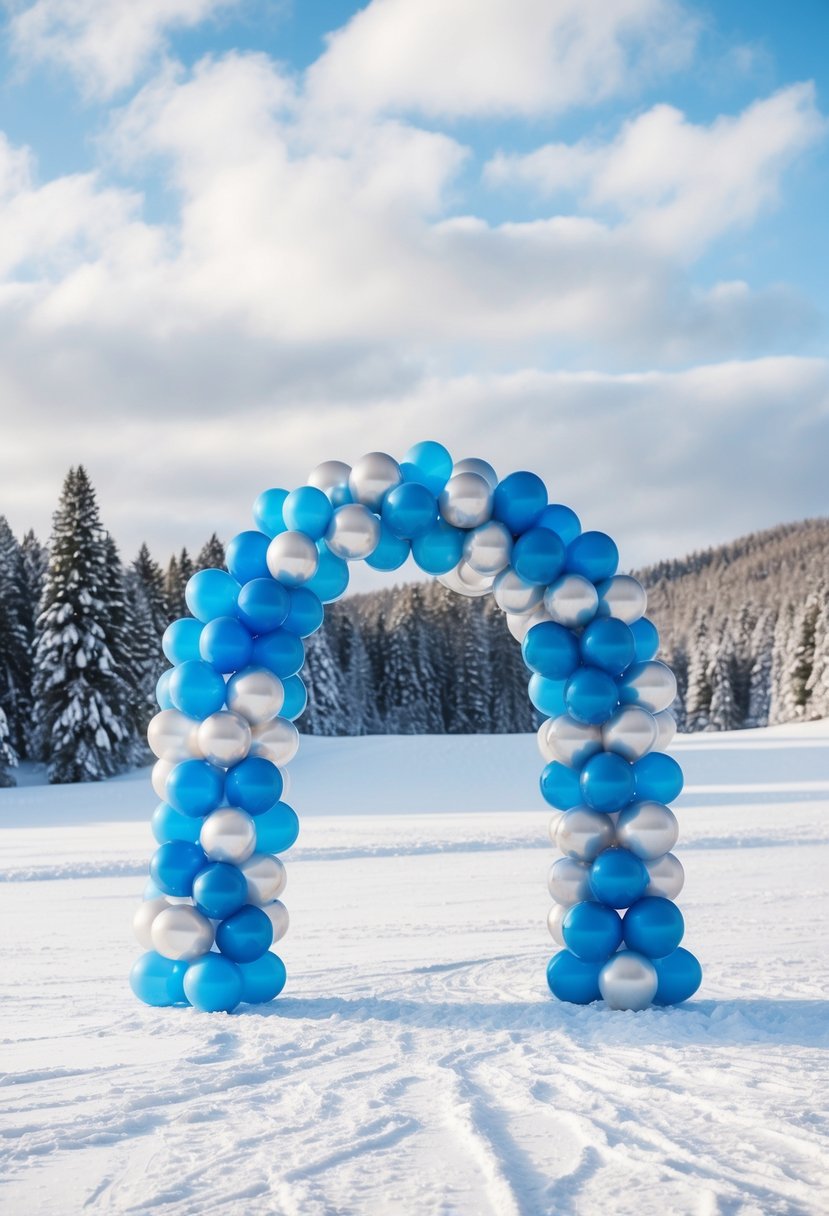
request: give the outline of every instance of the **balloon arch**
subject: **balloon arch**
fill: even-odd
[[[369,453],[351,467],[335,460],[319,465],[300,489],[266,489],[254,503],[255,530],[241,532],[228,544],[226,570],[204,569],[190,578],[185,597],[192,616],[172,623],[162,643],[172,667],[158,681],[159,712],[149,725],[148,740],[157,758],[151,782],[160,800],[151,825],[158,845],[134,924],[137,938],[147,951],[133,966],[130,983],[137,997],[153,1006],[188,1004],[210,1012],[270,1001],[283,989],[286,968],[271,947],[288,931],[283,854],[298,838],[298,816],[284,800],[286,768],[300,746],[295,721],[305,709],[304,640],[323,624],[324,606],[346,592],[349,561],[364,560],[375,569],[393,572],[412,554],[419,568],[466,597],[493,594],[529,668],[529,698],[544,719],[537,735],[542,756],[541,794],[554,809],[550,836],[563,854],[549,870],[549,931],[560,948],[546,967],[549,989],[561,1000],[586,1004],[603,998],[615,1010],[674,1004],[694,994],[702,977],[698,961],[680,945],[685,923],[674,901],[683,884],[683,867],[671,851],[679,830],[669,804],[682,791],[682,769],[663,750],[674,735],[675,676],[656,658],[658,631],[645,616],[646,592],[633,577],[617,574],[618,550],[610,536],[582,529],[577,515],[565,505],[550,505],[543,480],[531,472],[514,472],[502,479],[480,458],[454,462],[442,445],[429,441],[413,446],[400,464],[384,453]]]

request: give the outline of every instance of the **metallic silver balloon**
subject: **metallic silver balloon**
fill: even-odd
[[[175,766],[175,762],[159,759],[153,767],[151,775],[151,782],[153,790],[158,798],[163,801],[166,801],[166,782],[169,775]]]
[[[290,771],[284,768],[280,768],[280,773],[283,783],[283,788],[281,798],[282,801],[287,801],[290,795],[292,786],[292,779]]]
[[[459,583],[464,588],[462,593],[478,597],[487,594],[492,590],[495,579],[495,574],[483,574],[473,569],[463,558],[456,568]]]
[[[441,517],[455,527],[466,529],[474,529],[485,523],[491,517],[493,498],[493,490],[485,479],[477,473],[465,472],[452,475],[448,481],[438,500]]]
[[[198,727],[198,743],[204,759],[220,767],[228,768],[242,760],[248,753],[251,741],[251,732],[249,722],[237,712],[226,710],[214,713],[205,718]]]
[[[286,531],[275,536],[269,544],[266,557],[267,566],[272,576],[288,587],[298,586],[307,582],[316,574],[319,563],[319,554],[315,542],[305,533],[297,531]]]
[[[276,900],[263,907],[262,909],[271,921],[274,933],[273,942],[275,943],[284,938],[288,931],[289,925],[289,914],[285,905],[280,900]]]
[[[660,896],[664,898],[674,900],[681,893],[685,880],[684,870],[680,861],[674,854],[669,853],[654,860],[644,862],[650,878],[645,894],[651,896]]]
[[[464,559],[471,568],[482,575],[496,575],[509,564],[512,552],[513,542],[512,536],[504,524],[496,520],[490,520],[469,532],[464,541],[463,552]]]
[[[561,819],[564,813],[563,811],[554,811],[550,818],[548,826],[548,831],[551,842],[555,845],[556,843],[556,833]]]
[[[155,715],[150,721],[147,732],[148,745],[158,758],[174,763],[201,756],[196,736],[200,723],[175,709],[165,709]]]
[[[570,628],[585,626],[595,617],[598,605],[598,594],[593,583],[581,575],[570,573],[561,576],[547,588],[544,594],[544,605],[552,620]]]
[[[600,617],[613,617],[629,624],[641,618],[645,613],[647,606],[647,593],[640,583],[634,577],[627,575],[615,575],[599,584],[597,588],[599,599],[597,614]]]
[[[600,726],[582,723],[565,713],[551,719],[547,733],[547,743],[553,759],[571,768],[581,768],[589,758],[603,749],[602,732]]]
[[[641,758],[655,746],[658,735],[657,724],[653,715],[638,705],[622,705],[602,727],[602,737],[605,750],[616,753],[632,763]]]
[[[498,482],[498,477],[493,467],[487,462],[478,458],[465,458],[455,463],[452,471],[452,475],[470,472],[482,477],[494,492]]]
[[[551,896],[557,903],[567,906],[592,898],[589,882],[590,865],[565,856],[553,863],[548,874],[548,888]]]
[[[528,614],[522,614],[506,613],[506,623],[511,634],[519,644],[523,642],[525,636],[534,625],[552,620],[542,604]]]
[[[253,818],[243,810],[224,806],[205,817],[200,833],[200,845],[210,860],[224,862],[239,865],[254,854],[256,843],[256,832]]]
[[[602,852],[613,844],[615,839],[614,824],[608,815],[594,810],[586,806],[578,806],[564,813],[558,824],[556,836],[556,843],[561,851],[566,856],[582,862],[592,862]]]
[[[511,567],[507,567],[496,577],[493,590],[496,603],[506,613],[521,615],[531,613],[542,604],[544,593],[543,586],[527,583]]]
[[[402,482],[403,478],[399,464],[390,455],[379,452],[371,452],[361,457],[354,465],[349,476],[348,486],[355,503],[362,504],[374,511],[379,510],[387,493]]]
[[[557,758],[550,748],[547,737],[548,729],[553,719],[547,718],[542,721],[537,731],[537,743],[539,751],[546,764],[549,763]]]
[[[241,717],[254,728],[275,718],[281,709],[284,701],[284,690],[282,682],[273,672],[263,667],[248,667],[235,672],[227,682],[226,697],[228,708]]]
[[[661,803],[649,800],[634,803],[620,812],[616,828],[618,843],[645,861],[653,861],[668,853],[678,839],[678,823],[672,811]]]
[[[151,931],[152,947],[165,958],[176,960],[191,960],[210,951],[214,941],[214,931],[210,920],[193,907],[181,905],[168,908],[160,912],[153,921]]]
[[[340,461],[332,460],[321,463],[314,468],[309,476],[307,484],[323,491],[335,508],[351,501],[351,494],[348,485],[349,478],[351,473],[351,466]]]
[[[643,1010],[650,1006],[657,991],[658,979],[656,970],[651,961],[644,956],[632,951],[622,950],[611,957],[599,972],[599,988],[602,996],[610,1008],[616,1010]]]
[[[677,722],[673,714],[668,708],[655,714],[654,719],[656,723],[658,732],[656,742],[654,746],[656,751],[665,751],[670,745],[677,731]]]
[[[152,923],[161,912],[170,906],[166,898],[161,897],[143,901],[136,910],[133,920],[133,928],[136,939],[145,950],[150,950],[154,949],[151,934]]]
[[[620,700],[623,704],[636,704],[654,714],[668,708],[675,699],[677,690],[676,678],[671,670],[664,663],[653,660],[634,664],[626,670],[619,680]]]
[[[554,941],[564,948],[566,945],[563,938],[562,929],[562,920],[568,909],[565,905],[553,904],[548,912],[547,923],[548,929]]]
[[[285,867],[279,859],[265,853],[254,853],[238,867],[248,881],[248,902],[260,906],[267,904],[278,897],[285,889],[287,878]]]
[[[275,718],[270,721],[252,728],[252,737],[251,754],[263,756],[281,768],[289,763],[298,752],[300,739],[299,733],[293,722],[283,718]]]
[[[325,535],[326,544],[334,555],[346,561],[360,560],[370,556],[379,544],[381,531],[379,518],[366,506],[359,503],[352,503],[340,507],[335,510]]]

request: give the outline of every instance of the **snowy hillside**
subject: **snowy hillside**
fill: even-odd
[[[703,988],[687,1006],[632,1014],[558,1004],[545,989],[544,968],[554,948],[546,929],[547,812],[535,785],[541,765],[532,736],[304,738],[290,796],[304,823],[299,842],[287,857],[291,930],[280,951],[289,969],[288,987],[276,1003],[228,1017],[137,1005],[125,980],[137,952],[129,926],[153,844],[147,823],[155,801],[145,771],[96,785],[45,787],[29,769],[18,789],[0,790],[2,1055],[0,1119],[0,1210],[10,1213],[236,1213],[523,1216],[611,1213],[820,1213],[826,1210],[829,1139],[825,1109],[829,906],[829,722],[680,738],[675,749],[688,783],[679,803],[687,943],[706,967]]]

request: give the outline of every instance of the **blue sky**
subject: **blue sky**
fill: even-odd
[[[458,457],[472,453],[533,466],[595,526],[614,526],[630,564],[683,551],[788,518],[823,512],[829,383],[826,361],[829,66],[829,7],[821,1],[699,4],[660,0],[453,0],[287,3],[272,0],[22,0],[5,9],[0,81],[0,406],[6,438],[0,506],[15,527],[46,531],[61,474],[75,460],[89,463],[107,521],[127,554],[146,536],[160,556],[216,527],[226,535],[244,524],[248,503],[264,484],[297,484],[320,459],[353,459],[369,446],[396,450],[427,434],[451,443]]]

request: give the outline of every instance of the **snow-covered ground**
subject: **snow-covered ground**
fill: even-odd
[[[679,803],[687,943],[706,967],[703,988],[687,1006],[635,1014],[560,1005],[547,993],[546,869],[554,856],[536,783],[541,766],[532,736],[306,740],[294,765],[291,799],[303,820],[302,836],[288,857],[291,932],[281,946],[290,981],[277,1002],[229,1016],[138,1006],[125,980],[137,952],[129,926],[153,844],[147,823],[155,801],[145,772],[96,786],[45,788],[31,772],[21,789],[0,792],[0,1052],[0,1210],[6,1214],[184,1213],[385,1214],[722,1214],[816,1213],[829,1211],[826,1047],[829,1043],[829,723],[681,739],[674,750],[686,769],[687,788]]]

